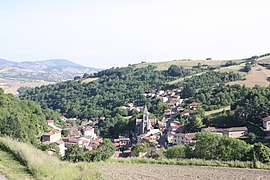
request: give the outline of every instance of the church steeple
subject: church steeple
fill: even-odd
[[[151,124],[149,120],[148,113],[148,109],[146,105],[145,105],[144,109],[142,126],[142,132],[143,134],[147,132],[147,131],[151,129]]]

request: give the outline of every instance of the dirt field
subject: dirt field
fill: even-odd
[[[23,86],[30,87],[35,87],[50,84],[53,82],[39,81],[31,81],[27,80],[13,79],[6,79],[0,78],[0,88],[2,88],[3,89],[5,93],[10,93],[16,95],[18,94],[17,90],[21,87]]]
[[[255,180],[253,179],[264,180],[269,179],[270,175],[270,171],[262,170],[247,169],[231,168],[211,167],[193,166],[182,166],[168,165],[146,164],[112,164],[110,165],[106,165],[98,167],[98,170],[104,175],[105,179],[116,180],[122,179],[129,180],[174,180],[185,179],[183,180],[200,179],[214,180],[218,179],[221,180],[234,179]]]
[[[269,86],[270,82],[268,80],[267,82],[267,77],[270,77],[270,70],[266,69],[266,68],[259,65],[254,66],[256,67],[252,67],[252,70],[243,77],[247,79],[243,81],[236,81],[228,83],[230,85],[236,84],[243,85],[245,84],[248,87],[255,87],[253,86],[257,85],[265,87]]]

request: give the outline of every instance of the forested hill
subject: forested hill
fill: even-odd
[[[154,66],[148,66],[144,68],[135,68],[131,66],[120,68],[113,68],[101,71],[92,75],[85,74],[83,78],[77,77],[71,81],[39,87],[29,90],[24,94],[20,96],[22,99],[33,100],[37,102],[44,108],[51,108],[55,110],[59,110],[65,117],[76,117],[82,119],[94,119],[105,116],[106,120],[100,126],[101,133],[105,136],[117,136],[119,132],[134,128],[134,119],[129,120],[128,116],[135,116],[136,112],[129,113],[118,107],[132,103],[141,106],[147,104],[150,112],[157,117],[161,117],[164,109],[169,108],[166,104],[160,101],[153,99],[147,99],[142,93],[149,92],[161,89],[179,88],[184,86],[183,97],[191,97],[198,92],[197,87],[199,86],[202,88],[206,86],[209,88],[229,82],[241,79],[239,74],[228,72],[221,73],[213,71],[207,67],[197,66],[190,68],[185,68],[172,65],[169,69],[162,71],[157,71]],[[191,77],[188,81],[180,82],[174,85],[168,85],[168,83],[180,78],[189,76],[198,73],[203,73],[203,75]]]
[[[37,145],[39,141],[40,133],[46,131],[47,129],[46,119],[48,118],[57,120],[59,118],[59,114],[56,113],[51,110],[47,109],[42,109],[39,105],[34,102],[25,100],[21,100],[13,95],[9,94],[8,95],[4,94],[2,89],[0,89],[0,135],[3,136],[7,135],[24,142],[29,142],[35,145]]]

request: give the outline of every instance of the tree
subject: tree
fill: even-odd
[[[246,63],[246,64],[243,69],[244,72],[248,72],[251,71],[251,64],[250,63]]]
[[[186,156],[186,147],[183,145],[176,145],[178,146],[169,147],[166,152],[165,154],[167,158],[171,159],[176,158],[176,159],[185,158]]]
[[[114,153],[114,146],[112,142],[108,139],[104,139],[102,143],[98,146],[96,150],[93,150],[89,151],[83,156],[85,161],[89,162],[98,161],[103,161],[109,159]]]
[[[241,160],[241,161],[250,159],[250,154],[251,146],[245,142],[241,140],[218,135],[216,135],[208,133],[197,133],[195,136],[195,140],[194,147],[195,147],[192,153],[193,157],[202,159],[215,160],[222,160],[227,161],[234,160]]]
[[[270,148],[269,148],[260,142],[255,144],[254,144],[253,148],[255,159],[256,160],[260,161],[261,162],[266,163],[270,162]]]
[[[137,143],[139,144],[134,144],[131,149],[132,153],[134,153],[135,156],[140,156],[141,153],[147,153],[149,149],[148,145],[143,143]]]
[[[256,135],[254,133],[250,132],[248,135],[250,142],[254,143],[254,142],[256,139]]]
[[[64,158],[64,160],[73,161],[71,162],[76,162],[83,161],[83,149],[77,145],[72,145],[66,152]]]
[[[98,146],[97,151],[99,151],[101,154],[101,160],[105,160],[111,158],[114,153],[114,146],[112,142],[108,139],[103,139],[103,142]]]

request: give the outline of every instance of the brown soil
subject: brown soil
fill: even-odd
[[[183,166],[169,165],[147,164],[107,164],[109,165],[104,165],[97,168],[103,175],[106,179],[115,180],[123,179],[128,180],[177,180],[182,179],[186,180],[195,179],[204,179],[213,180],[220,179],[218,180],[237,179],[253,180],[256,179],[261,180],[265,180],[270,178],[270,171],[264,170],[249,169],[233,168],[215,167],[193,166]]]

